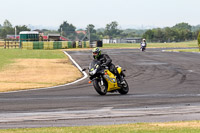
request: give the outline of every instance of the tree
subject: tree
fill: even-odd
[[[159,42],[170,42],[177,41],[175,42],[184,41],[196,39],[194,38],[197,37],[197,30],[195,33],[191,31],[191,29],[192,25],[191,27],[188,23],[179,23],[174,26],[170,28],[171,27],[160,28],[149,30],[146,31],[143,35],[143,37],[147,39],[148,41]]]
[[[104,28],[100,28],[96,30],[97,34],[99,38],[99,39],[103,39],[104,37],[104,33],[105,29]]]
[[[158,29],[154,29],[154,39],[158,41],[156,42],[164,42],[164,33],[162,29],[160,28],[156,28]]]
[[[0,38],[6,38],[7,34],[7,32],[4,28],[0,30]]]
[[[153,41],[154,39],[154,34],[153,30],[148,30],[143,34],[143,38],[144,38],[149,41]]]
[[[13,27],[12,29],[12,24],[6,19],[3,24],[3,26],[1,30],[0,31],[0,37],[3,38],[7,38],[5,37],[9,34],[14,34],[15,32]]]
[[[195,25],[197,26],[192,26],[192,31],[195,32],[199,30],[200,30],[200,25]]]
[[[92,24],[89,24],[86,29],[88,31],[86,32],[92,33],[96,33],[96,30],[94,28],[96,27]]]
[[[175,40],[176,38],[176,31],[173,29],[169,27],[165,27],[167,28],[164,28],[164,41],[167,42],[172,42],[177,40]]]
[[[200,50],[200,32],[199,32],[197,40],[198,40],[199,52]]]
[[[114,37],[117,37],[119,34],[120,36],[120,34],[122,31],[118,29],[118,23],[115,21],[114,21],[109,24],[107,24],[105,30],[104,35],[110,36],[109,37],[110,39]]]
[[[30,29],[25,25],[21,26],[16,26],[17,34],[18,34],[22,31],[31,31],[31,29]]]
[[[96,35],[96,30],[94,28],[96,27],[92,24],[89,24],[86,29],[87,31],[87,33],[90,37],[90,41],[94,41],[99,40],[99,37],[97,33]]]
[[[83,33],[79,33],[78,35],[77,33],[77,38],[80,40],[84,40],[86,35]]]
[[[71,24],[67,23],[67,21],[64,21],[63,24],[61,24],[59,29],[58,30],[61,34],[71,40],[75,40],[76,36],[75,29],[76,31],[76,27]]]
[[[54,34],[56,33],[57,34],[61,33],[57,30],[52,30],[42,29],[42,32],[45,34],[43,35]]]
[[[192,27],[192,26],[187,23],[181,22],[183,23],[179,23],[172,27],[172,28],[182,30],[187,30],[191,31]]]
[[[121,33],[121,36],[126,37],[142,37],[143,35],[146,31],[147,30],[142,30],[130,29],[126,29],[122,31],[124,32]]]
[[[8,27],[12,28],[12,24],[6,19],[3,24],[3,27]]]

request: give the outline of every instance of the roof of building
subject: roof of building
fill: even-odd
[[[43,39],[47,40],[48,38],[48,36],[43,36],[42,35]]]
[[[11,39],[15,39],[15,35],[7,35],[7,38]],[[16,39],[19,39],[19,35],[16,35]]]
[[[37,31],[21,31],[20,34],[39,34],[39,32]]]
[[[48,34],[48,36],[60,36],[60,34]]]
[[[68,41],[68,39],[62,36],[60,36],[60,40],[64,41]],[[42,35],[43,39],[48,40],[48,36],[43,36]]]
[[[62,36],[61,35],[60,40],[64,41],[68,41],[68,39]]]
[[[76,31],[77,34],[84,33],[82,34],[86,34],[86,31]]]

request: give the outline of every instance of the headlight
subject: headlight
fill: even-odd
[[[96,68],[95,70],[94,70],[90,72],[89,71],[89,75],[93,75],[96,74],[97,70]]]

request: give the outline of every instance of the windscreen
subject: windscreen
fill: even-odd
[[[95,60],[94,60],[90,63],[89,68],[89,69],[96,68],[97,65],[99,65],[99,61]]]

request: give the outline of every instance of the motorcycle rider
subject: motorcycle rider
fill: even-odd
[[[115,75],[116,75],[118,79],[119,79],[121,84],[125,84],[125,81],[124,80],[118,72],[116,67],[115,66],[112,62],[111,58],[106,54],[101,54],[101,49],[97,47],[92,50],[93,54],[93,58],[99,61],[100,61],[102,67],[103,65],[104,67],[107,66],[110,72],[111,72]]]
[[[141,51],[144,46],[144,49],[146,49],[147,43],[146,44],[146,39],[142,39],[142,42],[140,43],[141,49],[140,47]]]

